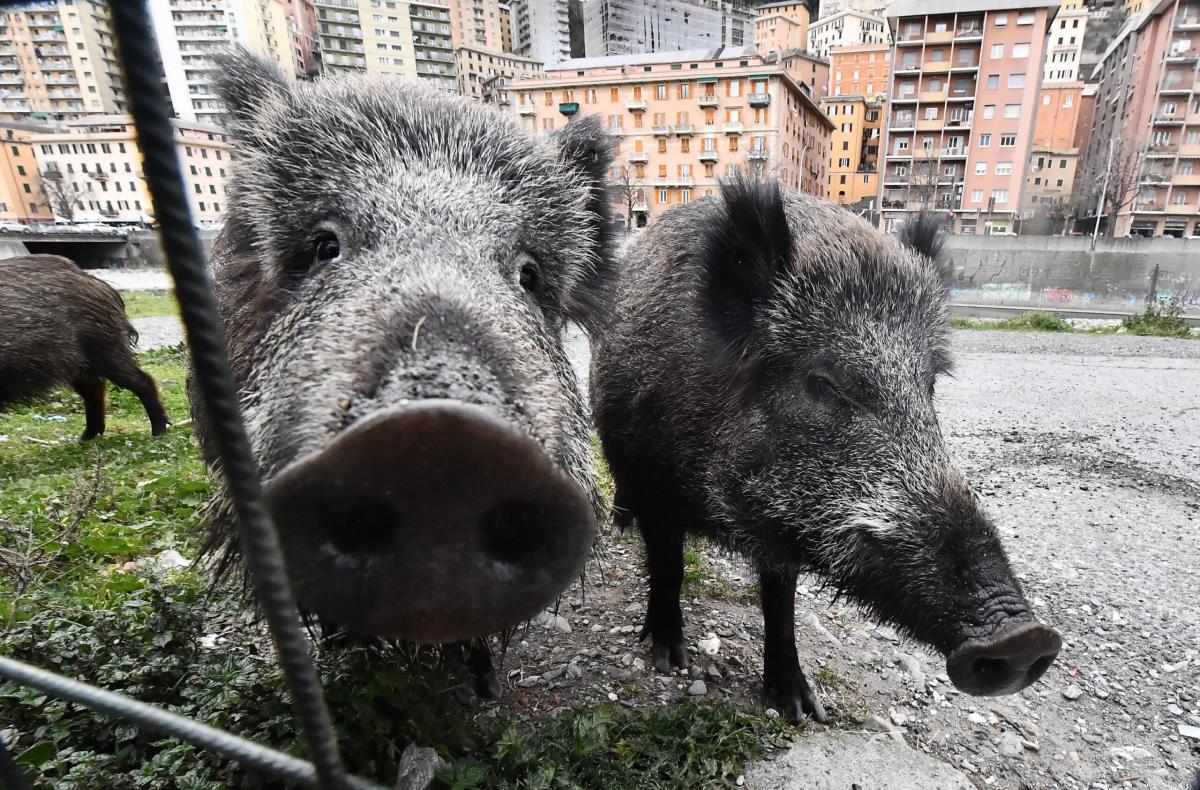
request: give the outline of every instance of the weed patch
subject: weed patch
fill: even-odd
[[[172,293],[168,291],[123,291],[121,295],[125,303],[126,315],[131,319],[164,316],[177,316],[179,312],[178,305]]]
[[[1149,304],[1142,313],[1125,317],[1122,321],[1121,327],[1132,334],[1174,337],[1188,337],[1192,329],[1183,318],[1183,311],[1176,301],[1172,301]]]

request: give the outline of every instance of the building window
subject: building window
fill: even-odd
[[[668,204],[668,189],[658,189],[658,204]]]
[[[1019,43],[1013,45],[1012,56],[1015,59],[1026,59],[1029,57],[1030,49],[1030,43]]]
[[[1004,110],[1004,117],[1008,119],[1016,119],[1020,117],[1020,104],[1006,104]]]
[[[971,203],[982,203],[983,197],[983,190],[979,189],[976,189],[971,192]]]
[[[1000,43],[993,44],[990,53],[991,60],[1001,60],[1004,56],[1004,44]]]
[[[656,87],[656,99],[661,100],[665,100],[667,97],[667,84],[658,84]]]
[[[987,88],[990,90],[994,90],[998,88],[999,80],[999,75],[991,74],[993,75],[988,75],[987,82]]]
[[[1014,147],[1016,140],[1016,134],[1002,134],[1000,137],[1000,147]]]
[[[975,175],[986,175],[988,170],[988,163],[984,162],[980,162],[976,164],[975,171]]]
[[[994,16],[994,23],[996,27],[1006,27],[1008,24],[1008,13],[1001,13]]]
[[[686,204],[691,202],[691,189],[681,189],[680,194],[680,203]]]
[[[1018,14],[1017,19],[1017,25],[1032,25],[1035,21],[1035,13],[1031,11],[1023,11]]]
[[[1025,85],[1025,73],[1013,73],[1008,76],[1008,81],[1007,83],[1009,88],[1023,88]]]
[[[1007,203],[1008,199],[1008,189],[998,189],[992,191],[992,198],[995,202],[997,204]]]
[[[986,148],[990,146],[991,139],[992,135],[989,133],[985,133],[980,135],[979,142],[979,147]]]
[[[997,175],[1011,175],[1013,171],[1012,162],[1000,162],[996,164],[995,173]]]

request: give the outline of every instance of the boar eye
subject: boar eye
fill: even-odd
[[[316,263],[327,263],[335,261],[340,257],[340,243],[337,237],[333,232],[325,230],[318,233],[313,242],[314,256]]]
[[[540,285],[540,275],[535,264],[531,263],[525,263],[520,270],[519,279],[520,285],[527,291],[534,294],[538,293]]]
[[[828,401],[839,401],[844,398],[837,384],[828,373],[822,370],[813,370],[806,375],[806,386],[809,392],[816,398]]]

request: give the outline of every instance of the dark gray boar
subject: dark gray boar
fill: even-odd
[[[595,122],[573,122],[552,141],[534,141],[496,111],[410,82],[362,77],[290,84],[273,65],[240,52],[220,57],[220,86],[237,152],[227,218],[213,261],[213,273],[248,428],[299,601],[305,610],[349,633],[436,643],[482,636],[519,623],[555,598],[579,573],[593,539],[598,506],[583,400],[561,345],[560,330],[567,319],[593,327],[612,279],[602,177],[610,161],[610,142]],[[237,560],[232,513],[219,496],[213,527],[228,562]]]
[[[805,712],[820,720],[825,714],[800,669],[794,637],[794,597],[798,572],[814,572],[879,617],[944,654],[953,684],[971,694],[1010,694],[1037,680],[1057,655],[1061,638],[1032,615],[993,527],[944,446],[933,403],[935,381],[950,369],[946,294],[933,261],[890,240],[842,208],[802,195],[781,196],[776,184],[736,179],[722,188],[720,197],[672,209],[638,240],[621,267],[613,323],[593,352],[591,399],[597,425],[616,483],[616,518],[624,523],[636,518],[648,552],[651,593],[643,635],[653,637],[653,664],[661,671],[688,665],[679,603],[684,535],[700,534],[757,561],[765,626],[764,686],[769,703],[795,722]]]
[[[71,386],[84,400],[86,424],[81,440],[93,439],[105,431],[106,379],[134,393],[144,405],[155,437],[164,433],[170,423],[154,380],[138,366],[132,350],[139,336],[126,317],[123,299],[112,286],[82,271],[69,259],[52,255],[32,255],[0,261],[0,409],[29,399],[60,386]]]

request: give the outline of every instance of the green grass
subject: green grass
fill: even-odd
[[[131,319],[172,315],[176,317],[179,313],[178,305],[173,295],[167,291],[125,291],[121,294],[125,304],[126,314]]]
[[[1175,307],[1168,306],[1156,307],[1151,306],[1143,313],[1125,317],[1119,327],[1098,327],[1078,330],[1066,320],[1046,311],[1032,311],[1012,318],[992,321],[963,317],[952,317],[951,322],[953,329],[1054,332],[1088,334],[1117,334],[1122,333],[1187,338],[1200,338],[1182,318],[1182,311]]]
[[[81,444],[82,406],[75,394],[65,390],[0,417],[0,561],[0,653],[51,668],[297,754],[303,753],[278,667],[270,657],[264,632],[233,589],[208,590],[207,579],[191,568],[162,580],[128,563],[173,548],[192,558],[203,538],[199,509],[211,490],[189,426],[178,426],[154,440],[140,404],[130,394],[110,388],[108,431],[93,443]],[[384,783],[394,783],[400,753],[412,742],[436,747],[449,766],[439,785],[456,788],[714,787],[731,785],[744,764],[797,732],[755,707],[741,708],[714,701],[632,710],[610,706],[583,708],[527,724],[482,708],[455,691],[464,676],[455,663],[431,648],[359,647],[320,652],[317,665],[349,768]],[[0,683],[0,727],[15,727],[19,762],[39,781],[63,790],[103,787],[207,789],[278,786],[197,749],[9,683]],[[160,384],[168,411],[177,422],[187,418],[183,355],[176,349],[142,355],[141,362]],[[215,648],[203,646],[202,636],[221,633],[225,641]],[[601,486],[611,498],[611,482],[600,463]]]

